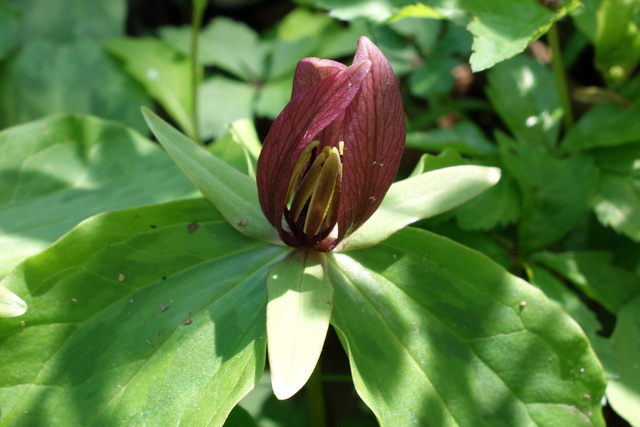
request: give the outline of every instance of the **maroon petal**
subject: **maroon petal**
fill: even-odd
[[[401,159],[405,140],[405,119],[398,82],[387,60],[379,49],[367,37],[360,37],[353,63],[369,60],[372,64],[370,71],[361,87],[361,91],[346,110],[344,133],[345,147],[343,160],[344,164],[340,209],[338,216],[338,242],[361,226],[377,209],[388,189],[393,182]]]
[[[292,99],[304,91],[320,81],[348,67],[347,66],[339,62],[331,60],[311,57],[313,58],[304,58],[298,62],[294,76],[292,95]]]
[[[287,191],[295,163],[303,150],[328,125],[342,115],[359,91],[371,66],[371,62],[366,60],[356,62],[351,66],[332,74],[300,92],[285,108],[274,122],[264,142],[257,168],[257,181],[260,204],[267,219],[277,228],[284,240],[286,232],[282,228],[282,215],[285,207]]]

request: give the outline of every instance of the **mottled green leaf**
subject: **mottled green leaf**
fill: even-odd
[[[511,275],[483,255],[426,231],[407,228],[375,247],[333,256],[329,264],[334,291],[334,324],[348,353],[357,391],[376,415],[382,426],[436,425],[441,426],[490,426],[539,425],[604,426],[599,404],[605,385],[602,368],[579,327],[541,292],[522,280]]]
[[[635,241],[640,242],[640,176],[636,177],[629,175],[624,176],[612,174],[602,174],[600,181],[598,192],[593,201],[593,208],[600,222],[605,225],[610,226],[615,230],[626,235]]]
[[[100,214],[82,223],[44,252],[27,260],[6,277],[3,284],[24,298],[30,308],[23,317],[0,320],[0,398],[2,405],[0,424],[16,426],[125,425],[221,425],[234,406],[258,381],[265,363],[265,284],[268,265],[282,258],[284,250],[246,237],[236,232],[203,198]]]
[[[119,209],[172,200],[197,194],[190,183],[162,150],[155,144],[123,126],[91,117],[73,116],[55,116],[0,132],[0,244],[0,275],[7,273],[11,268],[29,256],[37,254],[85,218],[107,210]]]

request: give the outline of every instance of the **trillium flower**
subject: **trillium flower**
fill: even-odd
[[[260,205],[267,219],[277,230],[284,243],[294,247],[309,247],[321,251],[330,251],[342,240],[361,226],[376,210],[394,180],[403,152],[405,137],[404,113],[397,80],[387,60],[379,49],[367,37],[361,37],[351,67],[329,59],[307,58],[300,61],[295,73],[291,100],[274,122],[264,142],[257,166],[257,180]]]

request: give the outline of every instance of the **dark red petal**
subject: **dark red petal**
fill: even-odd
[[[339,62],[331,60],[318,58],[303,58],[297,65],[293,82],[292,99],[321,80],[346,68],[347,66]]]
[[[329,76],[303,91],[291,100],[274,122],[264,142],[257,168],[257,180],[260,203],[266,217],[283,235],[282,216],[286,201],[286,196],[293,169],[298,158],[304,148],[326,127],[339,116],[343,115],[345,110],[357,94],[371,66],[371,62],[366,60],[355,63],[351,66]]]
[[[370,71],[361,87],[361,91],[346,111],[344,133],[345,142],[344,163],[340,210],[338,217],[339,236],[338,242],[363,224],[377,209],[388,189],[393,182],[401,159],[405,140],[405,119],[398,82],[387,60],[379,49],[367,37],[360,37],[353,63],[369,60],[372,64]]]

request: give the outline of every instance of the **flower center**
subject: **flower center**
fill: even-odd
[[[288,190],[286,217],[290,226],[299,239],[303,240],[303,244],[315,245],[317,241],[325,237],[334,227],[336,218],[342,174],[342,156],[345,144],[341,141],[338,148],[325,146],[322,151],[317,154],[319,141],[312,141],[301,154],[294,168]]]

